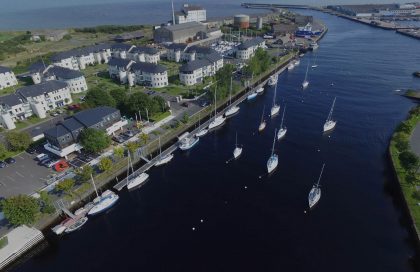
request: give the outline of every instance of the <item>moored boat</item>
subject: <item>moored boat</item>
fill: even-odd
[[[322,175],[325,165],[325,162],[322,167],[320,175],[316,184],[314,184],[309,193],[308,197],[308,201],[309,207],[310,209],[314,207],[319,201],[321,197],[321,189],[319,184],[321,179]]]
[[[267,163],[267,170],[268,174],[272,173],[276,168],[278,165],[278,155],[274,153],[275,142],[276,138],[276,130],[274,136],[272,150],[271,155],[268,160]]]
[[[191,149],[193,147],[199,142],[199,138],[197,137],[187,137],[183,139],[180,142],[179,148],[184,151],[187,150]]]

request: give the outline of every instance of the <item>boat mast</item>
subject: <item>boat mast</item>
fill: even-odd
[[[237,147],[237,130],[236,132],[236,138],[235,143],[235,147]]]
[[[283,111],[283,113],[281,123],[280,129],[284,128],[283,127],[284,116],[285,114],[286,106],[286,104]]]
[[[273,98],[273,108],[276,104],[275,101],[276,99],[277,85],[276,83],[275,90]]]
[[[233,104],[232,103],[231,101],[232,95],[232,78],[231,76],[230,85],[230,100],[229,105]]]
[[[272,151],[271,155],[272,157],[274,153],[275,141],[277,133],[277,132],[275,128],[275,132],[273,140]]]
[[[316,187],[319,187],[319,185],[323,172],[325,166],[325,162],[322,167],[320,175],[316,184]]]
[[[334,107],[336,99],[336,97],[335,97],[331,108],[329,113],[327,121],[330,121],[331,120]]]
[[[159,155],[161,159],[162,150],[161,152],[161,146],[160,135],[159,138],[159,145],[160,151],[160,155]]]
[[[214,112],[215,116],[214,114],[214,120],[216,120],[216,116],[217,114],[216,109],[216,105],[217,101],[216,103],[217,89],[217,81],[216,83],[215,91],[214,98],[214,103],[215,107],[214,108],[215,114]]]
[[[99,195],[94,181],[93,176],[91,173],[91,179],[94,189],[96,193],[97,197],[99,197]]]
[[[307,77],[309,66],[309,61],[308,59],[307,69],[306,70],[304,82],[307,81]]]
[[[265,110],[265,105],[264,105],[261,119],[261,123],[263,123],[264,114]]]

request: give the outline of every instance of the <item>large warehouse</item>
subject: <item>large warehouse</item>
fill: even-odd
[[[189,41],[187,40],[193,40],[197,37],[200,37],[200,33],[205,33],[206,29],[206,25],[199,22],[190,22],[177,25],[166,26],[159,28],[154,31],[154,40],[157,42],[165,42],[184,43]]]

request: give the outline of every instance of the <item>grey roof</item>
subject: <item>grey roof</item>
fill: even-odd
[[[140,71],[148,73],[163,73],[167,71],[167,68],[164,66],[156,64],[150,63],[140,62],[132,65],[131,68],[134,71]]]
[[[22,104],[22,100],[21,99],[18,95],[14,94],[8,94],[10,95],[1,96],[0,99],[0,105],[5,105],[11,107],[21,104]]]
[[[199,26],[199,27],[203,27],[205,25],[199,22],[195,22],[195,21],[193,22],[187,22],[187,23],[172,25],[163,27],[171,31],[185,30]]]
[[[119,41],[125,40],[138,39],[144,37],[144,33],[141,31],[134,31],[134,32],[119,34],[121,35],[116,35],[114,38],[114,40]]]
[[[112,50],[123,50],[127,51],[134,45],[131,45],[123,43],[114,43],[116,44],[112,44],[111,47]]]
[[[29,97],[33,97],[41,95],[47,93],[62,89],[68,86],[67,83],[62,82],[53,80],[51,81],[47,81],[39,84],[27,86],[21,88],[16,91],[16,92],[25,98]]]
[[[186,51],[190,53],[195,52],[201,54],[210,54],[216,52],[215,50],[209,47],[198,46],[194,45],[195,46],[188,47]]]
[[[154,55],[159,53],[159,50],[155,48],[149,47],[135,47],[129,52],[132,53],[143,53],[151,55]]]
[[[11,69],[9,68],[4,66],[0,66],[0,73],[12,72],[11,71]]]
[[[105,106],[101,106],[103,107],[92,108],[94,109],[88,109],[75,114],[73,117],[75,119],[86,127],[89,127],[94,125],[102,121],[104,117],[119,111],[116,109],[111,107]]]
[[[202,68],[212,64],[206,59],[196,59],[198,60],[191,61],[182,65],[179,69],[180,72],[192,72],[200,68]]]
[[[245,41],[241,44],[238,47],[239,50],[245,50],[249,48],[253,47],[265,41],[264,40],[264,39],[260,37],[256,37],[256,38],[249,40]]]
[[[212,52],[214,53],[211,53],[205,56],[206,59],[213,63],[214,63],[224,58],[218,53],[216,52]]]
[[[57,66],[52,66],[54,67],[49,68],[47,72],[48,74],[53,75],[59,78],[66,79],[73,79],[82,77],[84,75],[79,71],[70,69]]]
[[[38,72],[42,72],[46,69],[48,65],[47,65],[41,61],[38,61],[32,64],[28,67],[29,72],[34,73]]]
[[[119,68],[123,68],[127,69],[128,65],[133,61],[127,59],[113,58],[111,58],[108,63],[108,66],[117,66]]]
[[[70,58],[75,56],[76,55],[75,50],[70,50],[68,51],[60,52],[55,54],[50,57],[52,58],[50,58],[52,62],[60,62],[61,60]]]
[[[191,5],[187,4],[189,5],[184,5],[183,8],[183,10],[188,11],[203,10],[204,10],[204,8],[200,6],[196,5]]]
[[[180,43],[173,43],[167,46],[168,49],[171,49],[175,51],[179,50],[183,51],[187,48],[188,44]]]
[[[92,53],[99,52],[111,48],[111,45],[107,44],[98,44],[96,45],[79,48],[74,49],[57,53],[51,56],[51,61],[56,62],[58,62],[64,59],[67,59],[72,57],[76,57],[88,55]]]
[[[54,127],[44,131],[44,134],[49,136],[53,138],[57,138],[65,135],[80,129],[90,127],[97,124],[102,121],[104,117],[119,111],[116,109],[111,107],[103,106],[104,107],[99,107],[82,111],[70,117],[59,123]]]

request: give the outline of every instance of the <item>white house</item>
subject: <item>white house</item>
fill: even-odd
[[[140,85],[150,86],[151,87],[160,88],[164,87],[168,85],[168,78],[167,71],[166,67],[152,63],[140,62],[141,63],[136,63],[131,66],[131,71],[134,72],[135,78],[135,82]]]
[[[7,87],[14,86],[18,84],[18,82],[12,70],[6,67],[2,66],[0,66],[0,90]]]
[[[183,54],[186,49],[188,45],[187,44],[179,43],[173,43],[167,46],[166,56],[167,60],[172,61],[179,62],[183,61]]]
[[[127,59],[127,55],[129,51],[135,47],[134,45],[131,45],[123,43],[116,43],[111,46],[111,53],[113,58],[116,58]]]
[[[108,63],[108,71],[111,78],[119,80],[121,84],[127,84],[127,83],[131,86],[135,85],[134,75],[130,72],[130,68],[135,62],[131,60],[119,58],[111,58]]]
[[[71,51],[67,51],[54,54],[51,58],[51,63],[52,61],[53,65],[62,67],[75,70],[79,70],[79,64],[75,55],[76,55],[74,51],[72,49]]]
[[[198,59],[187,63],[181,66],[179,70],[179,75],[181,83],[182,83],[188,86],[194,85],[203,82],[204,77],[213,76],[217,71],[223,67],[223,57],[216,53],[208,55],[204,58]]]
[[[126,54],[127,58],[132,60],[136,62],[144,62],[157,64],[160,60],[160,55],[159,50],[156,49],[151,47],[132,47]]]
[[[253,39],[252,39],[242,42],[238,47],[236,53],[236,58],[246,60],[254,56],[255,52],[258,48],[265,48],[265,41],[262,37],[258,37]]]
[[[23,120],[32,115],[32,111],[28,105],[23,100],[19,95],[14,94],[10,94],[5,96],[0,97],[0,126],[7,129],[12,129],[16,128],[15,123],[20,120]]]
[[[202,22],[206,21],[206,10],[203,8],[199,6],[194,5],[184,4],[181,10],[181,11],[175,13],[175,24],[181,24],[191,22]]]
[[[24,102],[28,102],[35,114],[42,117],[47,112],[56,108],[72,103],[72,99],[70,89],[67,84],[67,83],[59,81],[51,80],[52,81],[41,82],[43,83],[23,87],[17,90],[16,93],[21,96]]]
[[[88,90],[88,88],[85,77],[84,77],[83,73],[82,73],[78,71],[56,66],[49,66],[45,72],[43,73],[49,75],[49,78],[67,83],[71,93],[78,93],[83,92]]]
[[[111,45],[105,44],[98,44],[100,45],[88,46],[90,47],[79,48],[54,54],[51,58],[53,65],[75,70],[81,70],[85,69],[89,65],[94,65],[100,63],[107,63],[109,58],[111,57]]]

